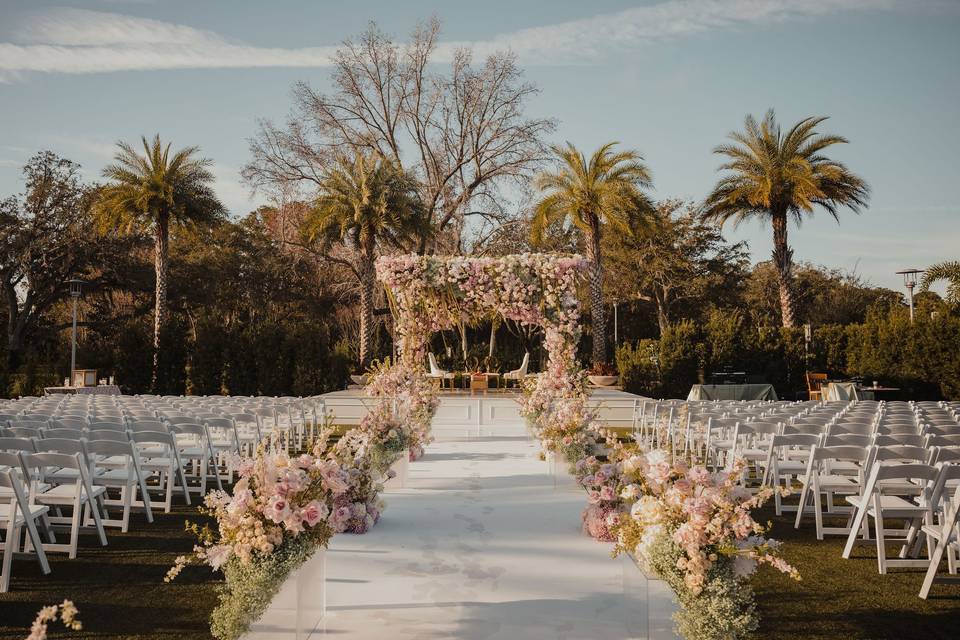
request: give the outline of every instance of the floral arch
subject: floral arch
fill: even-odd
[[[528,253],[492,258],[405,255],[380,258],[376,264],[376,276],[385,286],[395,319],[395,329],[399,355],[395,366],[373,380],[368,391],[373,395],[406,395],[413,407],[436,406],[436,401],[427,401],[424,397],[432,387],[426,383],[424,368],[427,346],[434,332],[463,325],[471,319],[494,313],[526,325],[543,327],[548,355],[548,370],[536,378],[536,384],[526,384],[521,411],[535,429],[547,450],[559,451],[579,439],[587,418],[584,406],[583,373],[577,362],[576,351],[581,334],[577,287],[590,264],[583,257],[575,255]],[[429,429],[428,424],[410,425],[414,431]],[[575,451],[562,451],[569,460]]]

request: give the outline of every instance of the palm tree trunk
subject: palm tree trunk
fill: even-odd
[[[787,328],[795,326],[796,320],[795,298],[793,289],[792,258],[793,252],[789,246],[787,237],[788,221],[787,213],[783,212],[774,212],[772,219],[774,248],[772,254],[772,258],[777,271],[782,318],[782,326]]]
[[[594,365],[607,363],[606,350],[606,323],[605,310],[603,304],[603,275],[601,259],[600,234],[599,220],[592,225],[590,236],[587,240],[587,258],[591,263],[590,276],[591,320],[593,332],[592,353],[592,360]]]
[[[151,382],[152,393],[158,393],[158,378],[161,348],[161,337],[167,321],[168,310],[167,301],[169,242],[169,219],[167,213],[163,213],[158,216],[155,226],[155,274],[156,278],[155,295],[155,315],[153,349],[153,362]]]
[[[373,242],[364,247],[360,268],[360,339],[359,356],[361,371],[365,370],[369,363],[373,343],[374,325],[373,309],[374,305],[375,271],[374,261],[375,257]]]

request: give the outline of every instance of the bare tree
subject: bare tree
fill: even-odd
[[[253,158],[242,173],[254,188],[292,181],[320,186],[325,168],[336,154],[357,150],[374,151],[393,159],[417,178],[436,233],[431,238],[435,249],[462,251],[472,218],[498,222],[508,217],[500,191],[506,182],[526,179],[547,154],[542,138],[555,128],[552,120],[525,117],[524,108],[537,89],[523,79],[514,55],[508,52],[489,55],[481,66],[474,66],[470,49],[450,50],[438,44],[439,22],[435,19],[418,26],[405,46],[395,42],[373,24],[359,37],[345,41],[335,55],[331,93],[323,93],[302,82],[293,87],[294,109],[284,127],[263,120],[258,135],[249,142]],[[448,56],[450,64],[445,73],[437,72],[434,62]],[[427,250],[425,237],[417,249]]]

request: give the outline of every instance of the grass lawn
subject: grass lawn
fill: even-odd
[[[43,606],[71,599],[79,609],[84,628],[82,632],[69,632],[58,622],[49,626],[51,638],[167,638],[190,639],[210,638],[207,619],[218,599],[213,586],[219,575],[201,567],[188,567],[172,584],[165,584],[162,579],[176,557],[190,551],[193,545],[192,536],[183,530],[185,520],[201,521],[196,508],[179,505],[168,515],[155,509],[154,524],[147,524],[142,513],[132,513],[129,533],[123,534],[117,529],[107,529],[109,546],[101,547],[94,534],[82,534],[77,558],[70,561],[65,553],[49,553],[52,573],[44,577],[33,559],[15,559],[10,592],[0,594],[0,639],[22,639],[26,636],[37,611]]]
[[[33,560],[15,560],[11,592],[0,595],[0,639],[23,639],[39,607],[71,598],[80,609],[84,630],[76,634],[51,625],[52,638],[209,638],[207,619],[217,600],[213,584],[218,576],[201,567],[188,567],[173,584],[164,584],[163,577],[177,555],[190,551],[193,541],[182,529],[185,518],[197,519],[194,507],[177,506],[171,515],[157,514],[154,525],[146,525],[142,515],[135,515],[128,535],[108,529],[109,547],[99,547],[93,535],[83,535],[78,559],[70,561],[64,554],[49,554],[53,572],[44,578]],[[774,536],[784,541],[786,558],[799,568],[804,580],[798,583],[765,567],[756,575],[755,586],[762,623],[754,638],[768,640],[808,638],[839,639],[943,639],[960,637],[960,585],[935,585],[931,598],[926,603],[917,597],[923,574],[921,569],[894,569],[884,577],[877,573],[874,546],[861,546],[850,561],[840,559],[843,538],[831,536],[821,543],[815,540],[812,521],[796,532],[788,515],[778,519],[766,508],[757,520],[774,519]]]
[[[758,640],[782,640],[802,638],[839,640],[844,639],[866,640],[923,638],[927,640],[960,638],[960,584],[935,584],[927,601],[917,597],[926,570],[918,568],[888,569],[888,574],[880,575],[877,570],[875,543],[856,546],[850,560],[844,560],[841,556],[845,540],[843,536],[826,536],[824,541],[816,541],[813,518],[805,518],[800,530],[793,528],[793,514],[775,517],[772,507],[765,507],[755,518],[761,522],[772,521],[774,526],[771,536],[784,542],[784,555],[802,574],[802,582],[796,582],[767,567],[757,572],[754,587],[761,617],[761,627],[753,636]],[[891,547],[887,557],[895,556],[900,547]],[[842,526],[843,522],[827,520],[828,525]]]

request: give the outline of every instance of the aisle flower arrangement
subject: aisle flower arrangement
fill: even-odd
[[[575,465],[576,483],[586,491],[588,503],[583,512],[582,517],[584,531],[597,540],[607,542],[614,542],[617,538],[614,530],[618,525],[624,510],[623,499],[620,495],[621,483],[619,463],[602,461],[595,456],[588,456],[577,461]]]
[[[231,492],[213,490],[205,498],[205,506],[200,510],[215,520],[216,528],[188,523],[188,528],[196,534],[199,541],[190,556],[181,556],[167,574],[166,581],[173,580],[187,564],[203,564],[224,573],[226,579],[219,596],[220,600],[211,617],[211,633],[221,640],[232,640],[239,637],[262,615],[290,572],[309,559],[316,550],[327,545],[332,534],[350,527],[350,518],[336,505],[352,490],[353,470],[340,464],[335,458],[325,456],[326,438],[322,436],[310,452],[295,456],[260,445],[253,457],[237,460],[239,478]]]
[[[370,434],[359,429],[352,429],[339,440],[330,452],[330,456],[347,470],[348,486],[347,490],[334,498],[332,517],[338,525],[338,532],[361,534],[368,532],[378,521],[385,507],[384,503],[379,496],[383,489],[384,474],[380,470],[374,456],[370,454]]]
[[[738,483],[744,470],[739,463],[730,471],[712,472],[702,466],[671,458],[669,453],[661,450],[643,452],[621,449],[619,494],[630,511],[612,528],[617,537],[616,553],[630,553],[643,566],[668,583],[677,595],[681,608],[674,616],[679,633],[690,640],[727,640],[742,638],[757,628],[758,621],[753,594],[747,579],[760,564],[766,564],[798,580],[800,574],[778,554],[778,542],[764,538],[765,527],[753,519],[750,511],[761,506],[772,494],[773,489],[761,489],[755,494]]]
[[[392,365],[388,359],[381,363],[374,363],[369,372],[369,381],[365,389],[367,395],[388,402],[395,419],[403,426],[411,460],[419,459],[423,454],[426,446],[433,441],[430,429],[433,417],[439,405],[436,389],[414,368],[402,362]]]

